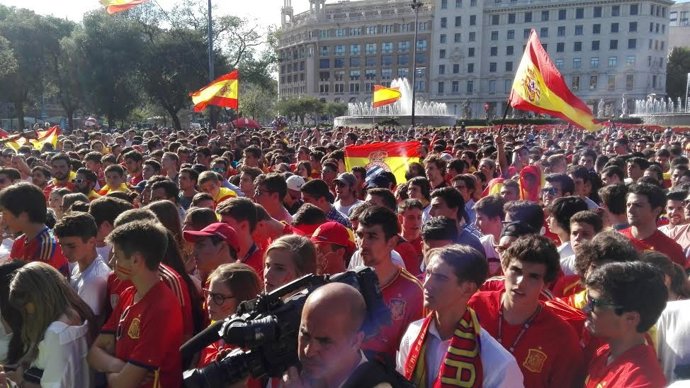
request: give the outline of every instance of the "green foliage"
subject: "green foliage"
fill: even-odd
[[[667,78],[666,80],[667,94],[675,101],[678,97],[685,98],[687,77],[690,72],[690,48],[684,47],[676,47],[672,49],[667,62]]]

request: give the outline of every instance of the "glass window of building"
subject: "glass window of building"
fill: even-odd
[[[320,56],[328,56],[330,52],[329,47],[327,46],[321,46],[320,49]]]
[[[461,16],[456,16],[455,19],[455,27],[460,27],[461,25]]]
[[[508,16],[508,24],[515,24],[516,18],[516,17],[515,13],[509,13]]]
[[[444,44],[447,43],[447,35],[445,34],[440,34],[439,38],[439,42],[440,44]]]
[[[393,56],[391,55],[382,55],[381,57],[382,65],[385,66],[391,66],[393,63]]]
[[[460,67],[459,64],[453,64],[453,74],[458,74],[459,72]]]
[[[618,48],[618,40],[610,40],[610,45],[609,49],[612,50],[617,50]]]
[[[490,94],[495,94],[496,92],[496,80],[489,80],[488,83],[488,90]]]
[[[343,58],[335,58],[334,67],[337,68],[344,68],[345,66],[345,59]]]
[[[510,56],[513,55],[514,55],[514,46],[507,46],[506,49],[506,55]]]
[[[398,51],[402,53],[406,53],[409,52],[410,48],[410,41],[400,41],[402,42],[398,42]]]
[[[576,25],[575,28],[575,35],[583,35],[583,25]]]
[[[619,23],[611,23],[611,33],[618,33],[619,31]]]
[[[446,50],[444,49],[440,49],[439,52],[439,58],[441,59],[445,59],[446,55]]]
[[[440,20],[440,27],[443,28],[447,28],[447,18],[445,17],[441,17]]]
[[[637,22],[629,22],[629,32],[637,32]]]
[[[470,15],[470,26],[472,26],[476,25],[476,21],[477,17],[476,15]]]
[[[383,42],[382,45],[382,53],[388,54],[392,53],[393,49],[393,43],[391,42]]]
[[[444,94],[444,87],[445,83],[443,81],[439,81],[441,82],[438,82],[437,91],[438,94]]]
[[[455,8],[462,8],[462,0],[455,0]]]
[[[441,0],[441,9],[447,9],[448,5],[448,0]]]
[[[556,51],[559,52],[564,52],[565,44],[564,42],[558,42],[556,46]]]
[[[592,33],[596,35],[601,33],[601,25],[599,24],[593,24],[592,29]]]
[[[365,61],[366,67],[374,67],[376,66],[378,61],[376,56],[366,56]]]
[[[492,15],[491,18],[491,25],[499,25],[499,15]]]
[[[498,31],[491,31],[490,35],[490,39],[493,41],[497,41],[498,39]]]
[[[576,14],[576,19],[583,19],[584,17],[584,8],[576,8],[575,12]]]
[[[600,6],[595,6],[593,10],[593,16],[594,18],[598,18],[602,17],[602,7]]]
[[[633,90],[634,86],[634,75],[632,74],[627,74],[626,77],[626,90],[630,91]]]
[[[473,32],[469,32],[468,41],[470,42],[474,42],[476,39],[476,32],[472,31]]]
[[[336,45],[335,48],[335,54],[338,55],[344,55],[345,53],[345,46],[343,45]]]
[[[457,81],[452,81],[451,87],[451,91],[454,95],[455,94],[459,93],[459,82]]]
[[[323,69],[327,69],[330,68],[330,59],[320,59],[319,64],[319,68]]]
[[[631,4],[630,6],[630,10],[629,12],[631,16],[634,15],[638,15],[639,11],[639,5],[637,4]]]
[[[473,80],[468,80],[467,83],[467,88],[466,90],[467,94],[472,94],[474,90],[473,91],[473,87],[474,83]]]
[[[575,91],[579,90],[580,84],[580,77],[576,75],[573,75],[571,79],[571,90]]]
[[[515,30],[508,30],[506,36],[507,40],[514,40],[515,38]]]
[[[562,68],[564,64],[564,60],[561,58],[556,58],[555,60],[555,64],[558,69],[562,69]]]
[[[558,12],[558,20],[566,20],[566,16],[567,10],[565,9],[559,9]]]
[[[608,58],[608,67],[616,67],[617,65],[617,58],[616,56],[612,56]]]
[[[397,71],[398,77],[403,78],[407,78],[409,73],[409,69],[407,68],[398,68],[398,73]]]
[[[626,65],[635,65],[636,57],[633,55],[630,55],[626,56]]]
[[[564,37],[565,35],[566,27],[564,26],[559,26],[557,29],[557,36],[560,37]]]
[[[592,90],[596,90],[598,81],[598,76],[596,75],[592,75],[590,76],[589,89]]]
[[[376,35],[377,31],[377,26],[368,26],[366,30],[367,31],[367,35]]]
[[[593,40],[591,43],[591,50],[594,51],[598,51],[600,48],[600,41],[598,40]]]
[[[613,5],[611,11],[612,11],[611,16],[615,17],[620,16],[620,5]]]
[[[636,44],[637,40],[633,38],[629,39],[628,40],[628,49],[636,49]]]
[[[531,23],[532,21],[532,12],[530,11],[526,11],[524,14],[524,22],[527,23]]]
[[[358,44],[352,44],[350,47],[350,55],[359,56],[361,52],[361,50],[360,52],[361,46]]]
[[[573,50],[576,52],[582,51],[582,42],[578,41],[573,43],[575,44],[574,45]]]
[[[498,54],[498,48],[497,46],[493,46],[491,47],[490,48],[490,56],[497,56]]]
[[[361,58],[357,56],[358,57],[350,57],[350,67],[360,67],[361,65]]]
[[[511,61],[507,61],[505,64],[505,70],[506,72],[510,72],[513,71],[513,62]]]
[[[545,11],[541,11],[541,21],[548,21],[549,19],[550,12],[547,10],[543,10]]]
[[[497,63],[495,62],[490,62],[489,67],[489,72],[494,73],[497,71]]]
[[[590,67],[593,68],[598,68],[599,66],[599,57],[592,57],[590,61]]]
[[[426,39],[421,39],[417,41],[417,49],[415,50],[423,52],[426,51],[428,46],[427,41]]]
[[[475,55],[475,48],[473,47],[469,47],[468,50],[468,57],[474,57]]]
[[[369,69],[365,70],[365,78],[368,80],[375,80],[377,75],[377,71],[374,69]]]
[[[446,65],[442,64],[438,66],[438,72],[440,75],[444,75],[445,73],[445,66]]]
[[[540,30],[540,38],[548,38],[548,27],[541,27]]]
[[[366,53],[367,55],[371,55],[376,54],[377,50],[377,44],[375,43],[367,43],[365,47]]]
[[[574,58],[573,59],[573,68],[577,69],[581,68],[581,58],[577,57],[576,57]]]
[[[388,68],[385,68],[381,70],[381,73],[382,79],[389,80],[392,78],[392,69]]]
[[[469,63],[467,66],[467,72],[469,73],[473,73],[474,71],[474,63]]]

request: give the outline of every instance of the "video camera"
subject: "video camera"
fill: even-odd
[[[283,286],[270,293],[261,295],[256,299],[241,303],[236,314],[222,321],[218,321],[185,343],[180,349],[184,360],[220,338],[226,343],[239,347],[226,357],[203,368],[184,371],[184,385],[189,388],[218,387],[240,381],[250,375],[255,378],[267,377],[279,377],[290,367],[298,364],[297,341],[302,309],[309,294],[318,287],[331,282],[338,282],[350,285],[360,291],[366,304],[367,312],[362,329],[367,337],[375,336],[380,326],[390,324],[391,320],[390,312],[383,300],[376,275],[371,268],[363,268],[356,271],[348,271],[331,276],[327,275],[307,275]]]

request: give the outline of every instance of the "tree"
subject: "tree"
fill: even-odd
[[[259,121],[267,119],[272,116],[274,103],[274,95],[260,86],[252,84],[241,84],[239,96],[239,108],[243,115]]]
[[[682,47],[674,47],[669,56],[667,64],[667,79],[666,81],[667,93],[674,101],[679,97],[685,99],[686,85],[688,75],[690,72],[690,48]]]
[[[348,110],[347,104],[343,103],[333,102],[327,102],[324,107],[324,111],[323,113],[327,115],[332,119],[335,117],[342,116],[346,114]]]
[[[312,115],[318,125],[318,119],[324,111],[324,103],[315,97],[307,96],[300,96],[302,97],[284,99],[278,102],[277,107],[278,110],[281,114],[291,118],[298,118],[303,125],[307,115]]]
[[[0,78],[4,77],[8,75],[17,71],[18,64],[12,48],[9,41],[0,35]]]
[[[61,105],[65,111],[68,122],[68,126],[71,130],[75,129],[74,124],[74,115],[77,110],[83,106],[85,96],[82,84],[84,76],[85,66],[83,58],[80,54],[75,40],[71,36],[62,39],[60,42],[60,52],[52,56],[53,74],[53,81],[57,87],[57,94]]]

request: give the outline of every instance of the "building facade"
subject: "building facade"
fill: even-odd
[[[671,49],[675,47],[683,47],[690,48],[690,40],[687,38],[690,37],[690,2],[678,3],[670,7],[670,23],[669,28],[670,32],[669,37],[669,48]]]
[[[645,98],[650,93],[664,94],[669,34],[669,9],[673,2],[665,0],[647,1],[611,0],[436,0],[433,25],[430,97],[433,101],[446,102],[450,112],[460,117],[482,118],[488,116],[501,116],[504,111],[515,74],[531,29],[535,29],[544,47],[574,93],[593,108],[594,114],[602,117],[620,114],[623,95],[628,100],[627,107],[634,107],[633,99]],[[597,112],[603,106],[603,112]]]
[[[308,95],[327,101],[342,102],[371,101],[374,84],[389,85],[394,78],[412,78],[412,58],[415,24],[415,14],[408,0],[379,0],[345,1],[327,5],[324,0],[310,0],[310,11],[294,15],[290,0],[284,0],[278,52],[279,62],[279,97],[284,98]],[[427,2],[418,12],[417,69],[416,91],[420,97],[428,96],[430,84],[430,74],[433,3]]]

